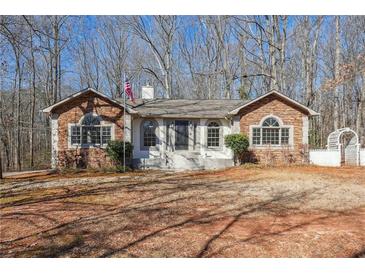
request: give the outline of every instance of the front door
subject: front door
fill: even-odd
[[[188,150],[189,144],[189,121],[183,120],[176,120],[175,123],[175,149],[178,150]]]

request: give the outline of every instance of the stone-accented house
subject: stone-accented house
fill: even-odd
[[[145,168],[182,169],[209,169],[233,166],[233,154],[224,144],[224,135],[241,132],[250,137],[250,152],[247,156],[247,160],[252,161],[288,163],[292,162],[301,163],[305,161],[306,150],[308,142],[308,117],[319,114],[275,90],[249,101],[237,100],[208,100],[160,99],[154,98],[153,87],[142,87],[142,99],[137,99],[134,103],[128,102],[125,113],[122,100],[114,100],[95,90],[90,88],[81,91],[43,110],[50,115],[52,131],[52,168],[77,167],[88,167],[97,168],[112,165],[105,151],[108,140],[123,140],[130,141],[133,145],[133,163],[135,167]]]

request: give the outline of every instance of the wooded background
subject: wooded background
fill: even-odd
[[[356,131],[365,146],[365,31],[365,17],[361,16],[78,16],[0,16],[0,154],[5,171],[44,168],[50,166],[50,131],[48,118],[40,110],[83,88],[92,87],[112,97],[121,96],[123,74],[126,73],[137,96],[141,86],[148,82],[154,86],[158,96],[169,98],[233,98],[252,99],[272,89],[276,89],[320,112],[321,116],[311,120],[310,147],[325,147],[328,134],[336,128],[350,127]]]

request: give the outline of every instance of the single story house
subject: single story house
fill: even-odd
[[[249,137],[250,147],[247,160],[266,162],[295,162],[300,163],[304,161],[308,142],[308,118],[319,113],[277,91],[273,90],[253,100],[225,100],[155,99],[153,86],[142,87],[141,98],[127,104],[125,113],[123,99],[112,99],[94,89],[88,88],[76,93],[42,111],[48,113],[51,120],[52,142],[52,168],[78,167],[98,168],[112,164],[105,151],[108,141],[125,139],[133,144],[133,166],[140,168],[182,169],[209,169],[233,166],[233,152],[224,145],[224,136],[234,133],[244,133]]]

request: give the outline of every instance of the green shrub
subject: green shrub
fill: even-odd
[[[249,140],[247,136],[243,134],[231,134],[225,136],[225,145],[229,148],[231,148],[234,154],[234,161],[236,165],[238,159],[241,158],[241,157],[243,153],[248,151],[249,144]]]
[[[116,140],[114,141],[109,141],[107,146],[106,151],[109,157],[114,161],[117,166],[122,166],[122,167],[128,163],[130,163],[132,158],[133,147],[131,143],[126,141],[125,146],[125,153],[126,163],[124,163],[123,159],[124,151],[124,145],[123,141]]]

